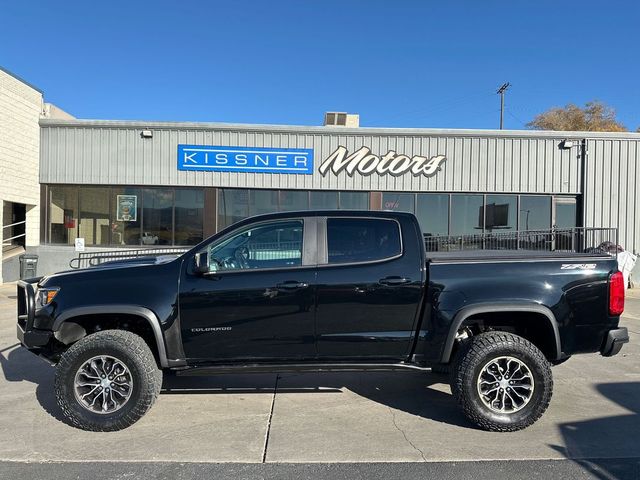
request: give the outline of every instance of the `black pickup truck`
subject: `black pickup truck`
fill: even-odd
[[[618,326],[624,303],[624,285],[614,257],[606,255],[500,252],[428,254],[416,217],[405,213],[349,211],[312,211],[273,214],[250,218],[234,224],[180,256],[139,257],[18,283],[18,337],[23,346],[56,365],[55,392],[62,411],[77,427],[97,431],[119,430],[133,424],[149,410],[161,390],[163,369],[179,375],[213,374],[234,372],[328,370],[449,370],[452,394],[468,418],[481,428],[497,431],[521,430],[535,422],[549,406],[553,386],[551,367],[578,353],[600,352],[604,356],[616,355],[628,339],[627,330]]]

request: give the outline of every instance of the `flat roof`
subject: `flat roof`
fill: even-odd
[[[502,130],[480,129],[447,129],[425,128],[396,128],[362,127],[353,128],[343,127],[265,124],[222,123],[210,122],[181,122],[110,120],[72,119],[74,120],[50,119],[40,119],[40,125],[44,127],[63,127],[141,129],[187,130],[219,130],[270,131],[308,133],[314,134],[325,133],[347,135],[401,135],[448,136],[518,137],[549,138],[600,138],[640,140],[640,133],[625,132],[544,131],[540,130]]]
[[[31,88],[41,94],[43,94],[43,91],[32,84],[28,82],[21,77],[1,66],[0,65],[0,70],[9,75],[20,82]]]

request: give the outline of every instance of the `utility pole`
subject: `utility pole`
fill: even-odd
[[[505,91],[511,86],[509,82],[506,82],[498,89],[496,93],[500,94],[501,98],[500,119],[500,128],[502,131],[503,127],[504,107],[504,99]]]

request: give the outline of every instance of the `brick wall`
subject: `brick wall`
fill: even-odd
[[[4,71],[0,70],[0,202],[15,202],[27,205],[26,241],[27,245],[39,245],[39,215],[40,209],[39,200],[39,141],[40,137],[39,120],[43,105],[42,94]],[[2,215],[4,223],[10,223],[5,215]],[[3,233],[0,229],[0,241]],[[2,281],[2,276],[0,271],[0,284]]]

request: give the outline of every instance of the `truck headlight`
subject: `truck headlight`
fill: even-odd
[[[49,305],[53,300],[60,290],[57,286],[52,288],[41,288],[37,290],[36,295],[36,305],[39,307],[43,307]]]

